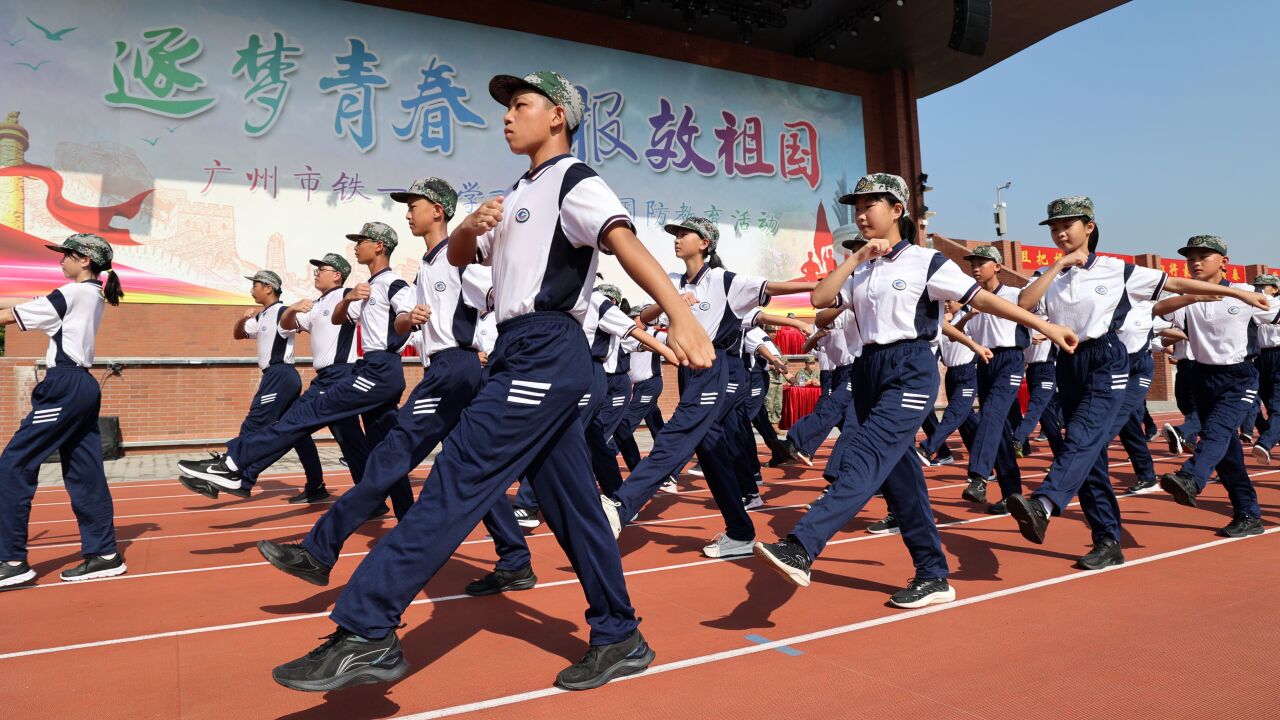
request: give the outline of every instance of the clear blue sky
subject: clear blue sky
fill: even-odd
[[[996,186],[1013,181],[1003,198],[1008,205],[1009,238],[1040,245],[1049,245],[1047,230],[1037,225],[1049,200],[1081,193],[1093,197],[1102,233],[1101,249],[1123,253],[1152,252],[1171,257],[1191,234],[1218,234],[1229,242],[1232,262],[1280,266],[1280,233],[1276,232],[1280,199],[1280,3],[1275,0],[1135,0],[1050,37],[961,84],[920,100],[919,111],[923,166],[933,190],[925,202],[938,215],[930,221],[930,230],[955,238],[994,239],[993,207]],[[998,33],[1000,2],[996,2],[994,24]]]

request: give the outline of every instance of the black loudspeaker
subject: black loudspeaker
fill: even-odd
[[[122,455],[122,438],[119,417],[115,416],[100,416],[98,423],[104,460],[112,460],[119,459]],[[60,453],[56,449],[42,462],[47,463],[60,463]]]
[[[948,47],[959,52],[979,56],[985,54],[990,33],[992,14],[992,0],[954,0],[954,17]]]

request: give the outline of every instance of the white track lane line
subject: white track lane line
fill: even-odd
[[[1115,572],[1212,548],[1250,538],[1218,540],[1149,556],[1097,571],[1079,571],[951,602],[903,612],[763,643],[652,666],[643,673],[617,679],[611,682],[642,680],[652,676],[829,638],[965,607],[1060,584],[1099,576],[1104,573]],[[553,687],[401,716],[396,720],[431,720],[512,705],[570,692]],[[1264,536],[1280,532],[1280,527],[1265,531]]]

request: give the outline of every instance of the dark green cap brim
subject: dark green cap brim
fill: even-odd
[[[678,237],[683,231],[693,232],[703,239],[710,241],[699,229],[687,226],[677,223],[669,223],[664,226],[664,231],[671,235]]]
[[[963,256],[963,260],[969,261],[975,259],[997,262],[995,259],[984,255],[973,254],[970,254]]]
[[[1037,225],[1046,226],[1051,222],[1055,220],[1080,218],[1086,221],[1093,221],[1093,218],[1087,215],[1077,214],[1075,215],[1065,215],[1048,218],[1038,223]]]
[[[852,250],[857,249],[857,247],[865,245],[868,241],[865,239],[859,239],[855,240],[845,240],[841,243],[844,248]]]
[[[75,249],[62,246],[58,245],[45,245],[46,249],[64,254],[74,252],[79,252]]]
[[[1216,253],[1225,257],[1226,254],[1212,248],[1200,246],[1194,247],[1186,247],[1180,248],[1176,251],[1182,256],[1187,257],[1189,250],[1205,250]]]
[[[394,202],[403,203],[409,203],[416,198],[430,199],[425,196],[420,194],[405,192],[393,192],[388,195]]]
[[[546,98],[555,104],[555,100],[549,97],[543,90],[519,77],[508,75],[497,75],[490,80],[489,91],[492,98],[504,107],[509,107],[511,99],[521,90],[526,89],[531,90]]]

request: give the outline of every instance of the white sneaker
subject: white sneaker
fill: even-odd
[[[743,497],[744,510],[750,510],[765,506],[761,497],[758,493],[754,493]]]
[[[620,504],[613,501],[605,495],[601,495],[600,498],[603,510],[608,521],[615,540],[619,537],[621,529],[621,523],[618,511]]]
[[[1271,454],[1269,449],[1256,444],[1252,448],[1251,453],[1253,457],[1261,463],[1268,466],[1272,464]]]
[[[670,493],[678,493],[678,487],[674,478],[668,477],[668,479],[661,484],[659,488],[660,491]]]
[[[1178,430],[1170,423],[1163,424],[1163,432],[1169,447],[1170,454],[1177,455],[1183,453],[1184,441]]]
[[[715,536],[712,543],[704,547],[702,551],[704,555],[710,558],[721,558],[743,557],[753,554],[754,540],[746,541],[735,541],[724,533],[720,533]]]
[[[688,469],[688,473],[697,476],[703,476],[704,473],[699,464],[696,463]]]

